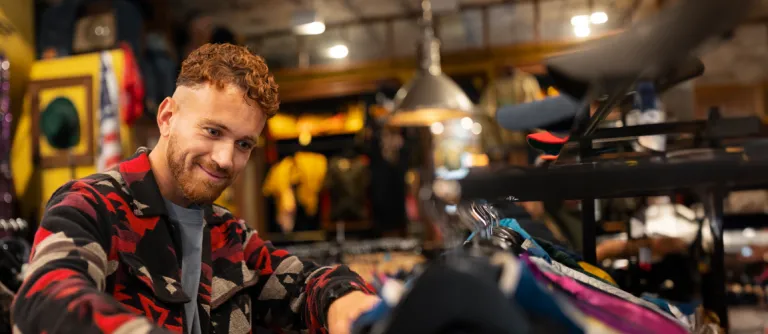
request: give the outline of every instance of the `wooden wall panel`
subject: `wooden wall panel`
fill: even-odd
[[[696,86],[695,91],[695,118],[702,119],[707,117],[708,111],[711,107],[715,106],[719,107],[723,116],[728,117],[753,116],[765,116],[766,107],[765,88],[765,84],[758,84],[754,85],[706,85]]]

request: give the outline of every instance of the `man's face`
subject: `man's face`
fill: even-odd
[[[233,181],[245,167],[258,136],[264,128],[266,116],[254,101],[246,101],[244,90],[233,86],[227,86],[222,89],[207,85],[196,88],[179,87],[174,97],[183,98],[183,102],[177,104],[177,109],[169,123],[167,154],[168,164],[175,182],[187,200],[197,204],[212,203]]]

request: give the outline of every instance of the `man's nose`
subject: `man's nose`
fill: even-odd
[[[212,154],[212,160],[218,165],[220,169],[231,171],[233,166],[234,154],[234,146],[229,144],[223,144],[221,145],[216,145]]]

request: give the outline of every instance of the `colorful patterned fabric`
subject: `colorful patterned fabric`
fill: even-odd
[[[183,304],[197,297],[202,333],[250,333],[254,326],[292,330],[308,329],[312,333],[323,333],[329,304],[346,293],[355,290],[371,292],[362,279],[344,266],[321,267],[311,262],[303,261],[283,250],[277,249],[225,209],[217,206],[205,206],[205,226],[201,275],[198,296],[185,296],[180,283],[181,263],[179,230],[167,219],[167,212],[150,166],[147,149],[141,148],[135,156],[111,170],[67,183],[52,196],[34,240],[28,276],[14,300],[12,321],[16,333],[66,332],[79,333],[140,333],[187,332]]]

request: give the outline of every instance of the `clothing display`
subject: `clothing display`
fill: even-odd
[[[64,0],[47,9],[39,20],[40,24],[37,34],[37,50],[39,59],[51,54],[55,57],[65,57],[77,53],[100,51],[116,47],[119,41],[128,42],[133,50],[141,50],[141,28],[144,21],[141,14],[135,4],[129,1],[121,0],[113,0],[108,2],[106,11],[101,5],[105,2],[96,1]],[[106,33],[96,34],[96,29],[89,29],[94,20],[101,20],[101,22],[111,22],[112,29],[105,29]],[[90,6],[94,7],[95,15],[78,17],[78,14],[85,13]],[[78,21],[81,27],[78,32]]]
[[[370,196],[372,221],[375,228],[382,232],[404,230],[407,225],[406,210],[406,188],[405,177],[408,166],[408,158],[413,141],[402,129],[390,129],[373,122],[369,122],[369,129],[372,134],[369,145],[368,155],[370,159]]]
[[[297,198],[299,202],[303,207],[307,215],[313,216],[317,214],[318,208],[319,194],[323,187],[326,177],[328,166],[327,158],[320,154],[305,152],[297,152],[294,156],[294,161],[299,177],[296,193]]]
[[[146,46],[145,55],[143,59],[144,65],[141,74],[144,78],[146,97],[145,101],[147,113],[152,114],[156,113],[158,106],[166,96],[172,96],[176,87],[175,83],[177,74],[178,66],[170,41],[164,36],[155,32],[149,32],[146,37]]]
[[[271,167],[266,177],[262,187],[262,191],[265,196],[275,196],[276,202],[277,222],[283,231],[292,231],[295,223],[296,207],[296,200],[293,188],[294,184],[298,182],[299,177],[295,170],[294,162],[292,157],[287,157]]]
[[[609,274],[595,265],[587,264],[566,248],[532,236],[513,218],[500,219],[494,239],[514,247],[500,247],[489,244],[474,231],[463,248],[446,252],[441,260],[426,263],[423,269],[401,281],[393,278],[384,278],[380,293],[383,299],[382,304],[359,318],[354,333],[406,333],[414,327],[404,325],[409,322],[427,324],[435,322],[443,325],[462,322],[466,325],[465,332],[480,333],[514,333],[539,332],[531,329],[547,328],[556,332],[583,333],[680,333],[703,332],[712,324],[697,321],[696,306],[678,305],[650,295],[638,297],[620,289]],[[484,318],[486,324],[478,324],[456,314],[451,317],[431,317],[412,309],[410,303],[419,304],[429,290],[432,302],[443,307],[448,314],[460,310],[466,305],[472,305],[471,297],[462,297],[458,303],[451,299],[460,297],[454,292],[448,293],[452,280],[461,280],[458,272],[466,274],[466,281],[461,289],[477,289],[490,283],[496,285],[497,295],[483,298],[498,298],[498,293],[507,297],[506,312],[514,312],[508,317],[524,316],[502,328],[487,328],[483,326],[502,326],[499,319]],[[418,327],[427,333],[446,333],[431,327]],[[431,275],[431,270],[442,271],[446,277],[437,278]],[[490,272],[485,283],[481,283],[485,274]],[[489,312],[497,317],[504,317],[495,311]],[[389,285],[401,286],[394,290]],[[419,321],[412,317],[419,314]]]
[[[508,75],[494,79],[490,83],[485,89],[478,104],[492,120],[496,118],[498,108],[504,106],[529,103],[543,98],[538,81],[533,75],[520,70],[514,69]],[[493,144],[493,140],[489,138],[485,138],[487,151],[498,145],[504,147],[513,146],[522,142],[522,138],[519,133],[516,133],[495,125],[498,131],[483,131],[485,137],[493,133],[498,133],[502,143]]]
[[[367,219],[368,215],[368,211],[366,205],[370,175],[367,159],[363,157],[345,157],[337,156],[330,159],[328,165],[328,172],[325,183],[326,187],[330,193],[330,199],[331,207],[330,218],[332,222],[352,222]]]
[[[285,158],[270,168],[263,185],[262,190],[265,196],[274,196],[276,200],[277,222],[284,232],[292,232],[296,217],[297,201],[308,216],[314,216],[318,213],[319,198],[326,176],[327,163],[324,155],[308,152],[297,152],[294,156]]]

